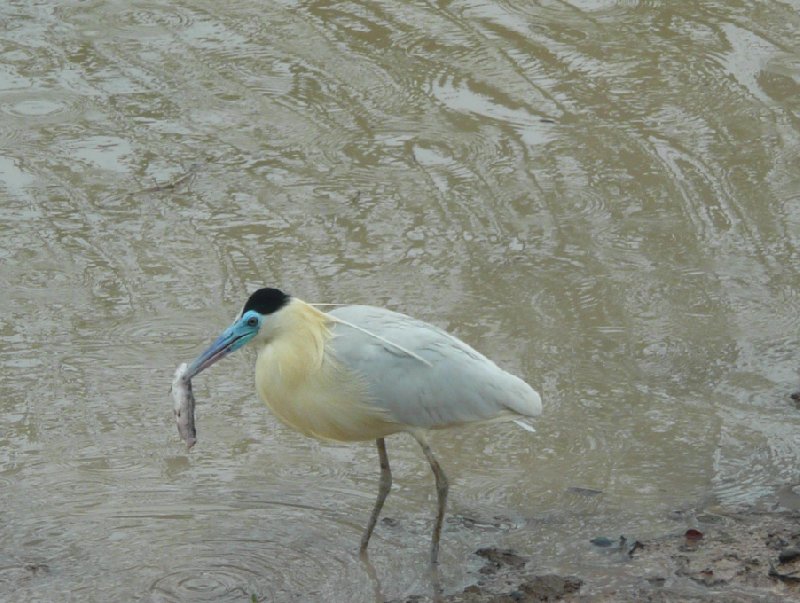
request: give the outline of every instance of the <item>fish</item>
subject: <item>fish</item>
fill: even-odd
[[[171,391],[174,403],[173,410],[178,430],[180,437],[187,443],[187,449],[191,449],[197,441],[194,412],[195,408],[195,399],[193,395],[191,381],[186,375],[188,366],[187,363],[182,363],[177,368],[174,375],[171,387]]]

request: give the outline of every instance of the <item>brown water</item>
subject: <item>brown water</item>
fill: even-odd
[[[434,435],[432,443],[451,479],[449,518],[443,538],[442,586],[449,593],[475,580],[476,547],[511,546],[535,558],[539,569],[612,579],[614,565],[587,543],[594,535],[644,535],[679,529],[671,511],[799,498],[790,488],[800,481],[800,414],[786,396],[797,387],[800,337],[800,2],[615,2],[604,0],[520,2],[231,2],[154,0],[126,2],[4,2],[0,13],[0,599],[15,601],[335,601],[369,601],[431,592],[426,566],[434,502],[431,475],[414,441],[400,436],[388,440],[396,483],[371,546],[372,569],[358,560],[357,545],[378,485],[374,445],[326,446],[290,432],[264,410],[252,387],[252,351],[223,362],[197,380],[199,444],[188,455],[177,437],[167,390],[174,366],[198,353],[229,322],[253,288],[277,285],[309,301],[370,303],[400,310],[447,328],[532,383],[543,395],[546,410],[533,435],[509,425],[477,426]]]

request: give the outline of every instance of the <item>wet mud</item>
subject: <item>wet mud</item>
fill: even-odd
[[[588,575],[559,575],[537,571],[531,559],[522,552],[491,547],[479,549],[474,554],[484,559],[484,565],[475,573],[475,583],[456,593],[446,593],[438,597],[409,597],[394,602],[417,603],[432,601],[447,603],[520,603],[545,601],[588,602],[676,602],[680,601],[717,602],[772,602],[800,600],[800,511],[766,511],[751,509],[730,513],[701,515],[700,528],[683,529],[651,539],[637,540],[621,537],[619,541],[608,543],[600,539],[594,546],[606,549],[610,570],[616,576],[612,585]]]

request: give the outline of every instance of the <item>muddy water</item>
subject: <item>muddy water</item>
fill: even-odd
[[[309,441],[283,427],[258,403],[252,382],[252,352],[229,359],[197,380],[199,444],[188,455],[176,436],[167,390],[174,365],[193,356],[229,322],[251,289],[276,284],[309,301],[371,303],[405,311],[451,330],[538,387],[546,408],[534,436],[511,426],[477,426],[435,435],[432,442],[451,478],[450,516],[443,539],[441,586],[451,592],[474,580],[475,548],[508,545],[537,558],[541,569],[613,578],[613,569],[586,544],[591,536],[654,533],[675,528],[672,510],[773,500],[797,506],[800,458],[800,415],[786,397],[796,387],[800,318],[800,37],[799,2],[534,2],[362,3],[155,1],[2,3],[0,12],[0,599],[111,601],[364,601],[430,593],[426,564],[434,495],[429,471],[414,442],[399,436],[388,441],[396,485],[372,543],[370,567],[357,559],[357,542],[377,489],[377,459],[372,445],[336,446]]]

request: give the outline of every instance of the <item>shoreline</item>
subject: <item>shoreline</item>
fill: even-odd
[[[595,576],[579,575],[537,574],[530,559],[512,550],[491,547],[479,549],[473,553],[482,558],[484,563],[475,573],[475,583],[458,593],[446,593],[436,598],[415,596],[398,599],[392,603],[422,603],[432,601],[444,603],[527,603],[542,601],[588,602],[673,602],[684,601],[732,603],[800,601],[800,510],[765,510],[755,507],[727,512],[718,510],[704,512],[697,528],[671,533],[640,541],[599,542],[608,552],[608,569],[615,575],[612,584],[599,584]]]

